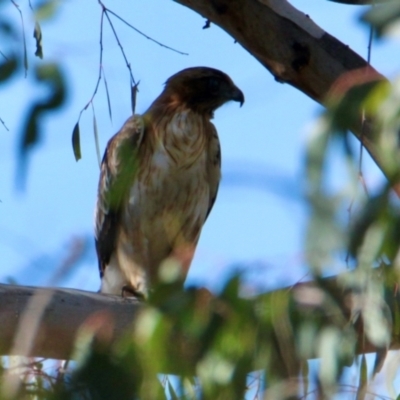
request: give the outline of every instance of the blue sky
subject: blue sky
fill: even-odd
[[[307,218],[306,206],[302,198],[303,164],[306,137],[322,108],[291,86],[277,83],[269,72],[227,34],[215,25],[203,31],[204,19],[197,14],[171,1],[152,0],[129,2],[115,0],[104,3],[148,35],[189,55],[180,55],[150,42],[114,19],[120,40],[131,64],[134,77],[141,82],[136,112],[143,112],[161,91],[165,80],[174,73],[189,66],[204,65],[220,69],[228,73],[245,94],[246,101],[242,109],[235,103],[225,105],[216,112],[214,121],[220,136],[223,160],[223,178],[216,204],[204,228],[189,277],[189,282],[201,282],[216,288],[232,266],[252,266],[256,278],[251,284],[274,287],[295,282],[304,274],[303,239]],[[33,83],[31,68],[26,79],[20,75],[1,87],[0,116],[10,128],[9,133],[0,126],[0,145],[2,149],[0,191],[0,249],[3,261],[0,280],[4,281],[11,276],[23,284],[46,285],[69,252],[73,238],[87,242],[85,258],[69,277],[57,283],[83,289],[97,290],[99,282],[92,238],[93,214],[99,172],[94,145],[91,108],[82,114],[81,122],[82,160],[75,162],[71,147],[71,133],[80,111],[91,97],[98,75],[100,6],[95,0],[63,2],[54,18],[42,22],[44,61],[60,61],[69,87],[68,101],[62,110],[48,115],[43,126],[42,141],[31,154],[26,187],[24,191],[17,190],[15,180],[17,139],[22,127],[22,117],[33,98],[42,94]],[[103,64],[110,91],[113,118],[110,122],[103,83],[94,102],[102,152],[107,141],[121,126],[130,114],[129,74],[109,26],[105,23]],[[307,14],[319,25],[362,55],[366,57],[368,31],[357,19],[363,8],[338,4],[321,0],[293,0],[292,4]],[[373,45],[372,63],[382,73],[392,76],[400,64],[400,51],[389,41]],[[31,36],[33,24],[29,9],[21,3],[27,30],[28,51],[31,65],[42,62],[33,57],[35,44]],[[378,170],[366,161],[367,180],[373,184],[382,178]],[[18,27],[19,16],[13,6],[2,7]],[[332,164],[332,181],[336,180]]]

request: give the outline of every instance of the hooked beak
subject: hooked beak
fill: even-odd
[[[238,88],[235,86],[233,86],[233,90],[231,94],[231,100],[236,101],[240,103],[240,106],[241,108],[244,102],[245,101],[243,92]]]

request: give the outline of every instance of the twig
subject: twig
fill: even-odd
[[[18,11],[20,15],[22,27],[23,40],[24,50],[24,61],[25,75],[25,79],[27,76],[28,65],[27,52],[26,42],[25,31],[23,15],[19,6],[14,0],[11,0],[11,2],[15,7]]]
[[[92,95],[90,99],[80,112],[79,114],[78,121],[78,123],[80,119],[82,114],[89,106],[92,102],[98,90],[99,86],[102,76],[102,71],[103,49],[103,25],[104,19],[105,9],[103,9],[101,14],[100,25],[100,39],[99,43],[100,47],[99,66],[99,71],[97,81]]]
[[[204,26],[203,25],[202,29],[206,29],[210,28],[211,24],[211,21],[208,19],[206,19]]]
[[[0,49],[0,56],[1,54],[4,58],[4,59],[8,61],[9,59]]]
[[[140,81],[131,86],[131,101],[132,115],[136,114],[135,113],[136,108],[136,104],[137,92],[139,91],[138,86],[140,82]]]
[[[363,146],[365,131],[365,122],[366,120],[365,115],[365,111],[363,108],[362,115],[362,122],[360,138],[360,146],[359,169],[359,179],[365,192],[368,197],[368,190],[363,174],[362,170],[363,158],[363,150],[364,146]],[[371,63],[372,46],[373,38],[373,34],[374,30],[372,24],[370,27],[368,43],[367,52],[367,64],[370,65]]]
[[[94,97],[96,96],[100,83],[101,79],[104,78],[106,92],[110,119],[112,118],[110,100],[107,83],[105,79],[103,65],[103,33],[104,15],[105,15],[120,49],[130,76],[132,91],[136,94],[138,83],[134,78],[131,67],[125,52],[110,16],[109,13],[115,17],[135,31],[149,40],[165,48],[183,55],[187,55],[187,53],[182,52],[166,45],[150,37],[139,30],[122,18],[117,14],[106,7],[102,1],[103,0],[97,0],[102,9],[100,25],[100,54],[98,78],[92,95],[90,99],[84,107],[80,111],[77,123],[75,126],[74,131],[77,126],[79,130],[79,122],[83,112],[86,111],[89,105],[93,104]],[[134,110],[135,101],[132,101],[132,107]],[[98,144],[96,144],[97,151],[98,153]],[[79,145],[79,135],[77,139]],[[131,96],[133,100],[135,96]],[[74,141],[74,133],[73,135],[73,143]],[[80,155],[76,158],[79,159]],[[29,4],[31,5],[29,0]]]
[[[8,132],[9,130],[7,126],[4,121],[0,118],[0,121],[1,123]]]
[[[289,292],[293,290],[294,289],[296,285],[300,284],[303,280],[304,279],[309,276],[310,276],[310,272],[308,272],[305,274],[292,285],[289,287],[288,287],[287,291]]]
[[[104,6],[104,5],[101,0],[98,0],[101,5],[105,10],[113,15],[122,22],[124,23],[136,32],[138,33],[147,39],[157,44],[162,47],[182,55],[188,55],[188,53],[183,52],[166,45],[154,39],[138,29],[125,20],[117,14],[108,8]]]
[[[130,63],[129,63],[122,45],[117,34],[113,24],[107,12],[107,10],[101,2],[102,1],[98,0],[102,6],[107,19],[113,32],[116,40],[120,48],[127,67],[130,73],[131,83],[136,86],[136,82],[133,76]]]

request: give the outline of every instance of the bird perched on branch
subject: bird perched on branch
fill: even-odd
[[[226,74],[218,70],[206,67],[195,67],[180,71],[166,81],[164,90],[143,115],[135,115],[129,118],[118,133],[112,137],[108,143],[102,162],[95,216],[95,239],[101,279],[101,292],[113,294],[128,294],[145,299],[149,290],[158,280],[158,270],[163,261],[170,258],[178,262],[182,269],[182,277],[186,276],[204,223],[212,208],[217,195],[220,178],[220,145],[216,129],[210,121],[215,110],[229,100],[244,102],[244,95]]]

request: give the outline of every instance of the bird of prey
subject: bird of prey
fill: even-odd
[[[205,67],[193,67],[181,71],[167,79],[164,89],[144,114],[131,116],[116,135],[109,140],[102,160],[95,214],[95,241],[101,279],[101,293],[131,295],[139,298],[145,298],[158,279],[158,270],[163,261],[171,258],[179,263],[182,269],[182,277],[186,276],[203,226],[212,208],[217,195],[220,178],[221,153],[217,132],[211,120],[216,109],[230,100],[244,103],[244,95],[234,84],[228,75],[216,69]]]

